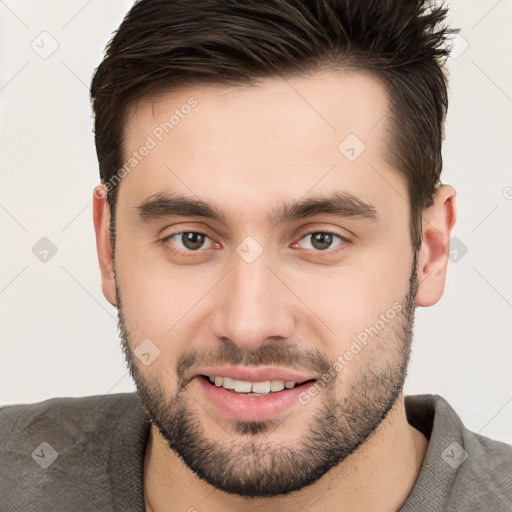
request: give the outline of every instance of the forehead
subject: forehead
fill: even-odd
[[[194,86],[166,93],[141,101],[130,110],[125,127],[125,175],[121,183],[119,197],[124,196],[130,204],[163,191],[173,191],[217,202],[220,198],[235,205],[256,206],[278,197],[301,197],[310,190],[319,193],[341,187],[352,193],[375,195],[383,186],[382,173],[398,173],[386,162],[388,97],[385,88],[378,79],[365,72],[326,71],[291,79],[275,78],[262,80],[256,84],[233,87],[213,86]]]

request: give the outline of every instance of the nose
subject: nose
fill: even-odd
[[[240,348],[249,351],[258,347],[270,338],[291,338],[295,323],[293,312],[293,302],[289,291],[277,276],[277,272],[270,270],[264,253],[255,261],[249,264],[235,253],[233,267],[222,282],[213,316],[213,331],[216,336],[225,341],[229,340]]]

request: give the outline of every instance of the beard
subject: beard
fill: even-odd
[[[368,342],[378,346],[365,346],[367,357],[357,378],[351,383],[344,383],[344,396],[336,396],[335,385],[343,370],[335,375],[316,398],[314,414],[300,439],[273,443],[269,435],[285,420],[251,421],[232,420],[232,427],[238,438],[226,431],[225,440],[217,441],[209,438],[207,426],[203,425],[196,411],[198,404],[188,390],[187,370],[205,364],[212,366],[225,364],[240,365],[271,365],[312,370],[322,375],[330,368],[335,367],[335,360],[330,360],[318,350],[305,351],[292,344],[282,340],[270,345],[261,345],[251,352],[241,350],[234,343],[225,343],[213,352],[194,349],[186,351],[178,359],[175,377],[178,384],[174,396],[168,399],[163,375],[149,376],[141,372],[133,352],[134,340],[128,331],[123,311],[120,291],[116,277],[117,302],[119,313],[119,328],[125,357],[144,409],[169,446],[196,475],[218,490],[248,498],[272,497],[289,494],[312,484],[349,456],[373,434],[395,404],[403,389],[410,357],[417,287],[416,258],[415,254],[408,292],[401,303],[402,307],[393,321],[384,328],[387,337]]]

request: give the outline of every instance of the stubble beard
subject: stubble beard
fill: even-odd
[[[287,443],[272,443],[272,434],[286,418],[257,422],[231,420],[231,431],[222,442],[208,437],[208,426],[203,424],[194,408],[198,407],[197,400],[191,399],[188,389],[189,381],[179,378],[176,393],[169,400],[161,378],[149,378],[141,372],[133,353],[134,341],[127,329],[117,279],[116,283],[119,324],[123,350],[141,402],[148,415],[170,447],[196,475],[218,490],[248,498],[272,497],[289,494],[312,484],[343,461],[373,434],[395,404],[403,389],[410,357],[417,286],[416,258],[414,258],[409,290],[402,303],[402,308],[393,321],[383,329],[386,336],[368,342],[381,344],[378,349],[369,346],[364,349],[372,354],[357,379],[346,389],[343,397],[336,397],[334,384],[337,378],[305,407],[305,411],[311,406],[316,408],[302,436]],[[222,353],[230,355],[228,359],[219,359],[226,364],[244,363],[282,366],[292,358],[280,350],[279,340],[275,346],[262,345],[249,355],[233,345]],[[320,375],[335,363],[316,351],[316,369]],[[311,366],[311,355],[302,353],[302,360]],[[184,371],[178,362],[177,376]],[[295,365],[301,360],[294,354]],[[193,363],[188,357],[188,366]],[[205,416],[213,422],[210,415]]]

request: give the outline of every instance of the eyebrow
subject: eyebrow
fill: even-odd
[[[266,219],[273,225],[302,219],[324,214],[345,218],[356,218],[375,221],[379,219],[376,208],[348,192],[336,192],[329,194],[319,195],[300,200],[294,203],[286,202],[277,208],[273,208]],[[135,207],[138,211],[140,221],[144,223],[151,221],[173,216],[184,217],[196,216],[217,221],[226,225],[229,224],[230,217],[223,208],[202,200],[177,194],[165,193],[158,193],[149,197],[139,205]]]

